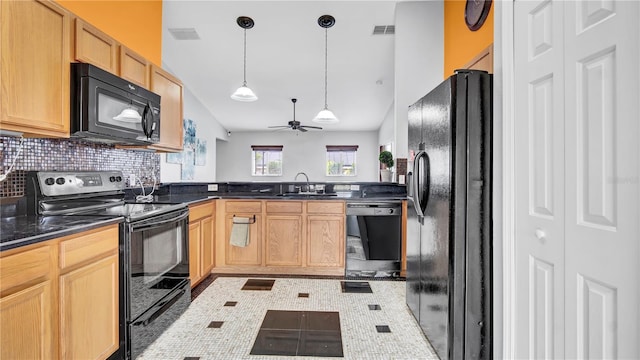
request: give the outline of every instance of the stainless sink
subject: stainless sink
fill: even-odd
[[[306,192],[301,192],[297,193],[284,193],[278,194],[275,196],[288,197],[302,197],[300,198],[309,197],[324,197],[337,196],[337,194],[335,193],[326,193]]]

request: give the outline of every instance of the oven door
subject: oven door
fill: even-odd
[[[189,275],[188,246],[188,208],[147,218],[129,223],[128,239],[125,243],[126,249],[125,269],[128,283],[128,322],[134,322],[145,312],[174,290],[182,285],[185,279],[188,281]]]

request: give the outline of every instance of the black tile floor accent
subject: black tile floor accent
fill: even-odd
[[[242,288],[242,290],[255,290],[270,291],[275,281],[276,280],[270,279],[248,279]]]
[[[376,329],[378,333],[391,333],[391,330],[389,326],[387,325],[376,325]]]
[[[213,321],[206,327],[211,328],[221,328],[224,322],[222,321]]]
[[[199,357],[185,357],[184,360],[198,360],[201,358]]]
[[[224,306],[227,307],[234,307],[238,304],[237,303],[236,301],[229,301],[225,302]]]
[[[298,293],[298,297],[301,298],[309,298],[309,293]]]
[[[210,274],[207,278],[203,279],[198,285],[191,290],[191,301],[195,300],[212,282],[219,276],[215,274]]]
[[[372,304],[368,305],[369,310],[381,310],[381,306],[377,304]]]
[[[291,311],[284,311],[268,310],[263,321],[250,354],[255,355],[309,356],[343,357],[343,352],[339,313],[335,312]]]
[[[341,281],[341,286],[343,294],[344,293],[373,293],[371,288],[368,282],[354,281]]]

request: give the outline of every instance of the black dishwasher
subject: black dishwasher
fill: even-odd
[[[354,202],[347,203],[346,216],[346,262],[345,277],[399,277],[401,268],[401,255],[402,207],[401,202]]]

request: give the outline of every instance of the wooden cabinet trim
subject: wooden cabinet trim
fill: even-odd
[[[75,54],[74,58],[78,61],[93,64],[116,75],[118,69],[117,42],[108,35],[90,24],[79,18],[75,18]],[[94,45],[103,42],[108,49],[108,59],[101,59],[94,56],[95,48],[90,48],[90,45],[84,41],[85,34],[92,37],[97,41]]]
[[[307,201],[307,214],[345,214],[345,201],[333,201],[319,200],[317,201]]]
[[[278,200],[274,201],[266,201],[266,213],[288,213],[301,214],[303,211],[303,201],[293,201]]]
[[[36,280],[46,279],[50,277],[50,267],[52,247],[48,245],[45,245],[40,247],[0,258],[0,292],[3,293],[9,289],[31,283]]]
[[[259,201],[246,201],[240,200],[238,201],[226,201],[226,210],[227,214],[232,213],[262,213],[262,203]]]
[[[111,253],[117,253],[118,249],[119,234],[117,225],[112,225],[107,228],[101,228],[74,236],[68,239],[60,241],[60,253],[59,258],[60,268],[66,271],[71,267],[105,255]]]
[[[214,204],[213,200],[203,204],[200,204],[189,206],[189,220],[190,222],[199,220],[205,217],[213,215],[215,211],[214,208]]]

